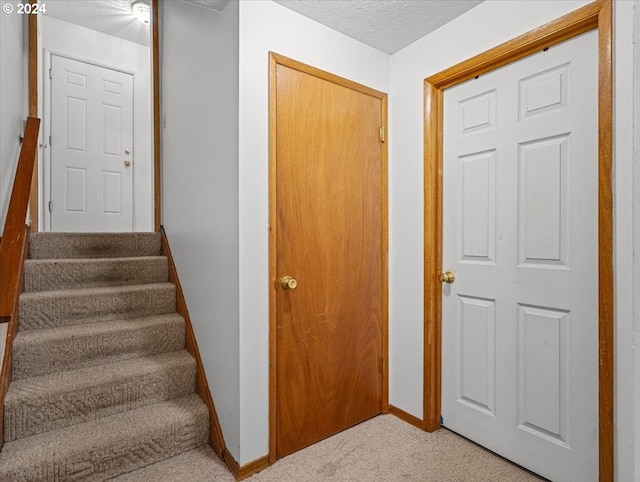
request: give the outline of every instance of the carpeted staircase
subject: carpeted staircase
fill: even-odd
[[[185,322],[176,312],[176,289],[168,280],[167,258],[160,256],[160,235],[155,233],[82,234],[38,233],[30,237],[29,259],[25,263],[25,291],[20,299],[19,330],[13,344],[13,378],[4,405],[5,443],[0,456],[0,481],[102,481],[128,473],[130,480],[137,480],[136,472],[145,473],[143,468],[165,459],[206,447],[209,435],[209,415],[207,407],[195,392],[196,362],[184,348]]]

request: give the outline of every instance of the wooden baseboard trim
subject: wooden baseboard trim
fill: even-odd
[[[224,462],[237,480],[240,481],[245,479],[267,468],[270,464],[268,455],[264,456],[244,465],[241,467],[231,454],[231,453],[225,450],[223,457]]]
[[[267,455],[253,461],[241,467],[237,480],[242,480],[251,476],[261,471],[270,466],[269,457]]]
[[[424,430],[424,422],[416,416],[412,415],[407,412],[392,405],[389,405],[389,413],[404,421],[405,422],[410,424],[421,430]]]
[[[239,464],[228,450],[224,450],[222,458],[227,467],[237,480],[239,480],[240,468]]]

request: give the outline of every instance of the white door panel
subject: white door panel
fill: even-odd
[[[456,272],[454,284],[443,284],[442,317],[442,413],[445,426],[556,482],[598,480],[598,226],[597,33],[591,32],[447,90],[444,103],[443,210],[443,269]]]
[[[52,55],[51,119],[51,231],[132,231],[133,162],[133,75],[58,56]]]

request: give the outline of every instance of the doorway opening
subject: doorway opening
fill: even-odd
[[[29,16],[29,114],[44,119],[40,135],[39,161],[35,171],[31,194],[30,231],[73,230],[158,231],[160,224],[160,163],[158,1],[150,0],[151,17],[145,22],[138,20],[129,6],[121,3],[55,1],[47,4],[47,14]],[[59,148],[68,144],[66,137],[55,139],[53,121],[55,117],[52,83],[55,72],[53,58],[61,58],[130,75],[132,80],[132,141],[117,138],[123,133],[114,134],[116,124],[127,124],[121,120],[121,106],[109,99],[99,103],[101,111],[90,120],[91,109],[81,96],[71,95],[58,106],[65,109],[68,102],[73,104],[69,110],[74,111],[76,124],[85,116],[84,131],[76,132],[75,141],[84,135],[89,143],[93,142],[112,163],[117,159],[118,169],[113,166],[101,170],[99,186],[86,182],[88,169],[96,166],[74,167],[61,178],[52,174],[56,160],[52,147]],[[58,228],[52,218],[61,213],[74,215],[86,208],[90,199],[101,206],[101,217],[116,218],[130,204],[130,222],[111,226],[93,218],[92,222]],[[93,91],[102,90],[114,100],[122,88],[112,82],[89,86]],[[88,132],[102,129],[93,125],[100,116],[99,124],[108,125],[108,137],[97,142]],[[82,143],[71,142],[75,155],[82,150]],[[76,185],[67,204],[68,193],[64,190]],[[119,182],[129,177],[130,188]],[[77,84],[82,76],[72,75]],[[56,159],[65,161],[59,152]],[[78,187],[84,187],[85,193],[79,192]]]
[[[600,481],[613,480],[614,454],[613,429],[613,345],[612,182],[611,174],[612,162],[612,6],[610,0],[599,0],[550,23],[430,77],[425,80],[425,191],[425,275],[424,428],[430,432],[441,427],[441,345],[442,323],[442,231],[443,227],[442,210],[443,183],[442,178],[443,152],[442,130],[443,124],[444,91],[449,88],[591,30],[598,30],[598,81],[599,85],[598,116],[598,323],[599,473]]]

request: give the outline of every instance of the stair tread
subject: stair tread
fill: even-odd
[[[95,481],[98,474],[104,479],[122,474],[206,444],[208,432],[208,408],[196,393],[180,398],[156,403],[107,417],[27,437],[5,444],[0,455],[0,479],[14,481],[47,479],[56,480],[80,480],[83,476]]]
[[[170,352],[107,363],[102,365],[87,367],[17,380],[11,383],[5,399],[6,404],[22,403],[26,400],[46,396],[51,393],[62,393],[88,389],[115,381],[142,376],[147,373],[164,369],[168,366],[175,365],[188,365],[196,363],[193,357],[184,349]]]
[[[13,379],[17,380],[57,372],[91,366],[103,365],[107,363],[178,350],[184,348],[185,323],[183,317],[175,313],[103,322],[99,322],[35,330],[19,331],[14,341]]]
[[[126,319],[120,319],[103,322],[88,323],[82,324],[33,330],[19,331],[14,341],[14,346],[22,344],[28,341],[39,342],[45,340],[56,339],[60,340],[73,337],[77,338],[81,336],[93,336],[105,333],[110,333],[120,331],[129,331],[156,324],[166,323],[175,320],[184,320],[180,314],[175,313],[171,313]]]
[[[25,331],[122,319],[148,316],[175,312],[175,285],[169,282],[84,288],[23,293],[19,299],[20,321],[20,330]]]
[[[37,292],[54,291],[98,287],[107,287],[148,284],[164,282],[168,282],[168,262],[165,256],[141,256],[135,257],[100,258],[78,259],[38,259],[26,260],[24,267],[24,292]]]
[[[56,264],[70,264],[99,263],[133,262],[143,260],[151,260],[166,259],[166,256],[158,255],[151,255],[147,256],[116,257],[92,258],[57,258],[35,259],[25,259],[25,265]]]
[[[226,467],[218,458],[209,444],[198,448],[114,478],[109,482],[170,482],[183,481],[196,482],[225,481],[232,482],[236,480]]]
[[[29,258],[34,259],[94,258],[145,255],[159,255],[161,250],[160,234],[150,232],[120,233],[67,233],[39,232],[30,235],[30,241]]]
[[[141,357],[18,380],[11,383],[5,401],[5,442],[111,415],[163,400],[184,396],[195,391],[196,360],[183,349],[171,352]]]
[[[169,282],[161,282],[157,283],[153,283],[129,285],[123,285],[104,287],[98,287],[78,288],[58,290],[53,290],[38,292],[27,292],[21,294],[20,299],[30,300],[37,299],[64,297],[69,297],[85,295],[95,296],[117,294],[126,292],[141,291],[157,288],[174,288],[173,284]]]

